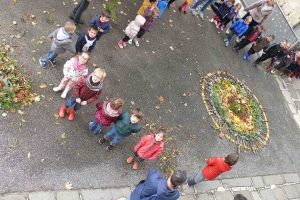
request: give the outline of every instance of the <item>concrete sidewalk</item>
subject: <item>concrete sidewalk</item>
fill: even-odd
[[[203,181],[193,187],[188,187],[185,185],[180,188],[181,195],[180,200],[190,200],[194,199],[209,200],[232,200],[235,194],[242,194],[249,200],[300,200],[300,178],[299,173],[292,173],[290,174],[282,174],[262,176],[238,178],[226,179],[218,179],[211,181]],[[124,188],[92,189],[88,189],[69,191],[51,191],[28,193],[22,193],[8,194],[0,196],[0,200],[125,200],[130,193],[133,187],[126,187]]]

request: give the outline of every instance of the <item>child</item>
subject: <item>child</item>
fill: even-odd
[[[225,157],[219,157],[209,158],[206,163],[207,163],[207,166],[203,169],[201,173],[196,173],[196,175],[194,179],[187,179],[187,182],[188,186],[192,186],[198,183],[203,180],[212,180],[219,176],[220,174],[225,172],[230,171],[237,162],[239,158],[239,154],[234,153],[230,153],[232,154],[229,154]]]
[[[107,33],[109,31],[110,27],[109,21],[111,16],[111,12],[108,10],[104,10],[101,15],[97,15],[90,21],[89,25],[92,26],[94,25],[98,27],[98,32],[96,36],[97,40],[98,41],[102,35]]]
[[[114,136],[114,139],[111,141],[109,146],[107,146],[106,151],[110,152],[119,141],[125,137],[127,137],[133,133],[137,133],[140,131],[141,127],[140,121],[143,119],[144,115],[142,110],[138,108],[135,109],[130,112],[132,113],[126,112],[122,113],[113,128],[112,128],[105,134],[103,138],[99,140],[99,142],[102,146],[110,137]]]
[[[269,71],[268,69],[272,69],[270,70],[271,72],[272,74],[272,71],[276,72],[275,71],[275,70],[276,69],[272,70],[273,68],[273,66],[276,60],[282,59],[288,55],[288,52],[291,46],[291,43],[288,42],[283,48],[283,49],[282,53],[275,56],[276,57],[271,58],[271,62],[269,67],[267,68],[267,72]]]
[[[220,28],[221,31],[223,31],[228,23],[234,19],[235,19],[238,14],[240,9],[241,9],[242,5],[241,3],[237,3],[234,7],[235,8],[231,8],[227,15],[220,20],[220,23],[218,27],[216,25],[216,28]],[[227,32],[226,30],[226,34],[228,34],[229,34],[230,30],[231,29],[227,29],[228,31],[228,33]]]
[[[74,105],[74,108],[72,109],[68,118],[71,122],[74,118],[76,111],[80,109],[81,107],[93,102],[98,99],[102,92],[102,90],[103,82],[106,76],[106,73],[104,69],[100,68],[96,68],[92,74],[83,76],[79,78],[74,87],[74,90],[72,96],[64,103],[66,104],[61,107],[59,115],[63,119],[65,115],[68,107]]]
[[[144,136],[140,141],[134,148],[134,154],[127,159],[127,163],[129,164],[133,162],[135,160],[134,164],[133,165],[133,169],[138,169],[138,167],[139,163],[140,163],[146,159],[153,160],[160,155],[164,148],[164,141],[166,138],[166,131],[163,129],[159,129],[158,131],[149,135]]]
[[[260,26],[255,26],[250,28],[244,35],[243,37],[242,35],[242,40],[235,45],[232,50],[238,53],[240,49],[242,49],[246,46],[252,42],[254,42],[262,33],[266,31],[265,27],[262,25],[258,25]]]
[[[142,5],[138,11],[137,14],[143,16],[144,18],[145,10],[146,8],[151,7],[154,5],[156,6],[158,4],[158,0],[144,0],[143,4]]]
[[[76,43],[76,53],[87,52],[87,51],[90,52],[93,50],[96,44],[96,36],[98,32],[98,27],[94,25],[95,26],[91,26],[87,32],[81,34],[78,39]]]
[[[182,12],[182,8],[184,10],[184,14],[187,14],[188,5],[191,5],[192,3],[192,1],[190,0],[185,0],[185,2],[178,8],[179,12]]]
[[[274,35],[270,35],[266,37],[261,37],[257,39],[257,40],[253,42],[252,46],[248,51],[245,55],[244,53],[243,59],[245,60],[249,60],[251,55],[255,53],[255,52],[259,52],[263,49],[269,46],[270,44],[274,39],[275,38]]]
[[[143,26],[146,20],[143,16],[139,15],[137,15],[134,21],[130,22],[130,24],[126,27],[125,32],[125,37],[118,42],[119,47],[122,48],[126,46],[126,42],[133,39],[138,33],[140,31],[140,27]]]
[[[295,62],[293,62],[290,66],[289,65],[287,69],[292,72],[288,78],[289,81],[292,81],[292,79],[295,75],[297,79],[298,78],[300,73],[300,59],[299,59]]]
[[[288,42],[285,38],[284,40],[281,41],[280,44],[275,43],[269,46],[263,51],[262,56],[255,60],[252,64],[253,67],[257,67],[257,64],[270,58],[273,58],[282,55],[283,52],[285,47]]]
[[[45,62],[48,61],[54,66],[56,66],[56,61],[54,60],[58,54],[62,54],[63,53],[67,50],[71,52],[71,53],[75,53],[76,51],[73,45],[72,44],[72,37],[75,31],[76,27],[74,23],[72,22],[66,22],[66,24],[62,27],[57,29],[46,38],[50,41],[52,38],[53,40],[49,53],[39,60],[39,63],[42,68],[46,69],[46,67],[47,67]]]
[[[89,130],[94,130],[94,134],[99,134],[104,126],[109,126],[112,122],[116,123],[120,114],[122,113],[121,110],[121,109],[124,104],[124,100],[120,98],[112,98],[109,103],[108,99],[104,102],[100,102],[97,104],[96,105],[97,110],[95,113],[95,119],[91,122],[89,126]]]
[[[235,0],[227,0],[229,1],[224,1],[221,5],[216,12],[216,13],[210,21],[211,22],[215,22],[216,24],[216,28],[220,28],[218,27],[222,24],[218,21],[223,18],[228,14],[230,10],[234,8],[234,6],[233,6],[235,2]]]
[[[237,36],[241,36],[246,32],[248,28],[248,24],[251,23],[252,19],[251,15],[250,17],[249,15],[245,20],[241,19],[237,21],[231,25],[231,29],[232,29],[230,34],[224,40],[226,48],[227,47],[228,47],[230,42]]]
[[[63,98],[65,98],[69,90],[71,90],[79,78],[88,74],[88,64],[90,57],[86,52],[84,52],[72,58],[65,63],[63,70],[64,77],[59,85],[59,86],[53,88],[53,92],[54,90],[56,92],[62,90],[65,86],[65,89],[61,96]]]
[[[283,58],[282,58],[280,63],[273,67],[277,70],[279,70],[283,71],[285,67],[287,67],[291,65],[292,64],[297,63],[298,60],[300,60],[300,51],[295,51],[297,52],[288,52],[286,56]],[[267,70],[270,71],[272,70],[271,66],[269,66]]]
[[[145,9],[144,14],[146,20],[144,24],[140,29],[135,38],[133,38],[133,40],[136,46],[138,47],[139,45],[138,38],[141,38],[145,33],[150,28],[154,21],[160,13],[159,7],[158,9],[154,3],[152,6]],[[130,44],[132,44],[132,40],[131,38],[128,42]]]

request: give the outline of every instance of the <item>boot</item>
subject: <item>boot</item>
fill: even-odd
[[[248,53],[244,54],[243,59],[246,60],[247,60],[247,58],[251,55],[247,52]]]
[[[220,30],[223,31],[225,26],[225,25],[222,24],[220,27]]]
[[[222,23],[217,23],[216,28],[218,29],[221,24]]]
[[[124,43],[122,39],[118,42],[118,46],[121,48],[123,48],[123,45]]]
[[[186,181],[188,186],[192,186],[197,184],[196,183],[194,179],[189,179],[188,177],[187,181]]]
[[[68,120],[70,121],[74,120],[75,115],[76,111],[77,110],[72,109],[69,115]]]
[[[66,87],[61,95],[61,98],[66,98],[66,96],[68,92],[68,91],[71,89]]]
[[[185,14],[188,14],[188,12],[186,11],[182,12]]]
[[[64,105],[63,105],[60,110],[59,116],[62,118],[64,118],[67,110],[67,107]]]
[[[61,84],[58,86],[53,88],[53,91],[56,92],[62,90],[64,87],[65,86]]]
[[[179,12],[182,12],[182,7],[181,6],[178,8]]]
[[[136,46],[139,47],[139,43],[137,38],[134,38],[133,40]]]
[[[129,164],[132,163],[135,157],[136,156],[130,156],[127,160],[128,165]]]
[[[140,162],[134,162],[133,169],[136,170],[138,169],[139,163]]]

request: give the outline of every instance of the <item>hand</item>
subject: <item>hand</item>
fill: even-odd
[[[241,39],[245,38],[245,36],[242,36]]]
[[[267,54],[264,52],[262,52],[262,54]]]
[[[150,9],[152,11],[156,6],[156,4],[153,4]]]
[[[47,37],[47,40],[50,41],[52,39],[49,37]]]
[[[98,27],[99,31],[100,32],[104,32],[104,30]]]
[[[288,56],[287,54],[287,58],[290,58],[289,54]]]
[[[77,98],[76,101],[77,103],[81,103],[81,99],[79,98]]]
[[[81,104],[82,105],[84,106],[87,105],[87,101],[82,101]]]

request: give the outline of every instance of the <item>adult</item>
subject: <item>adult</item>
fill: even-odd
[[[275,9],[275,1],[277,0],[262,0],[264,1],[260,1],[248,6],[249,7],[244,8],[244,12],[245,10],[247,13],[243,18],[244,20],[247,16],[251,16],[252,17],[252,21],[249,25],[249,29],[254,26],[258,25],[262,25],[270,16],[274,11]]]
[[[177,200],[180,196],[179,192],[177,188],[178,186],[183,184],[186,180],[186,173],[183,171],[179,170],[174,172],[171,176],[167,178],[163,178],[160,174],[153,169],[151,169],[148,174],[146,179],[141,181],[127,198],[127,200],[137,200],[156,199],[160,199]]]
[[[82,24],[84,22],[80,20],[82,13],[87,9],[89,5],[92,0],[81,0],[70,14],[69,17],[70,19],[74,20],[74,22],[76,26],[80,23]]]
[[[205,4],[201,9],[198,14],[199,14],[199,15],[203,20],[203,13],[207,7],[211,5],[217,1],[215,0],[200,0],[197,2],[196,3],[192,8],[191,11],[193,15],[197,15],[197,12],[195,10],[199,5],[205,2],[206,2]]]

